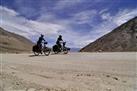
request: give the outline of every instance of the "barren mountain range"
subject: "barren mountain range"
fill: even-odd
[[[33,43],[31,41],[24,37],[20,35],[13,33],[7,31],[0,27],[0,52],[4,53],[5,52],[11,53],[26,52],[30,52],[32,48]]]
[[[105,35],[93,42],[89,44],[80,50],[80,52],[95,52],[99,51],[106,52],[120,52],[133,51],[137,51],[137,17],[134,18],[123,24],[117,28],[113,30],[109,33]],[[30,40],[20,35],[13,33],[7,31],[0,27],[0,52],[17,52],[15,53],[22,52],[30,52],[32,48],[33,44]]]
[[[132,19],[118,27],[114,29],[114,30],[98,39],[95,41],[89,44],[80,50],[80,52],[95,52],[99,51],[108,52],[120,52],[133,51],[137,51],[137,17],[136,17]]]

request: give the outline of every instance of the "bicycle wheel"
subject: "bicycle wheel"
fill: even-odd
[[[46,56],[50,56],[49,55],[51,51],[51,49],[46,47],[47,48],[44,48],[43,52]]]
[[[35,56],[38,56],[40,54],[37,52],[33,52]]]
[[[68,53],[68,49],[66,48],[64,48],[63,51],[64,54],[67,54]]]

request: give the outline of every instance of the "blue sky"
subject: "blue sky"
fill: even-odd
[[[67,41],[67,45],[71,47],[83,47],[89,43],[95,41],[96,39],[109,32],[123,23],[136,16],[137,16],[137,0],[1,0],[0,6],[0,10],[1,22],[0,26],[9,31],[17,33],[26,37],[30,39],[34,42],[36,42],[40,34],[42,33],[45,35],[45,39],[49,42],[49,46],[51,46],[56,43],[55,42],[58,35],[63,35],[64,42],[65,41]]]

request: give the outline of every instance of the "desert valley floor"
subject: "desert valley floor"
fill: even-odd
[[[70,53],[66,55],[61,54],[45,56],[33,56],[33,54],[0,54],[0,68],[0,91],[137,91],[137,84],[136,86],[137,80],[137,53],[135,52],[116,52],[112,53]]]

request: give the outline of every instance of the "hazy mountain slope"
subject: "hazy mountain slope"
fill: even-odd
[[[27,52],[31,51],[33,43],[29,40],[24,37],[14,33],[9,32],[0,27],[0,52]]]
[[[88,52],[103,51],[113,52],[126,51],[137,51],[137,17],[134,18],[123,24],[122,25],[115,29],[111,32],[105,35],[93,42],[86,46],[79,51],[84,52]]]

